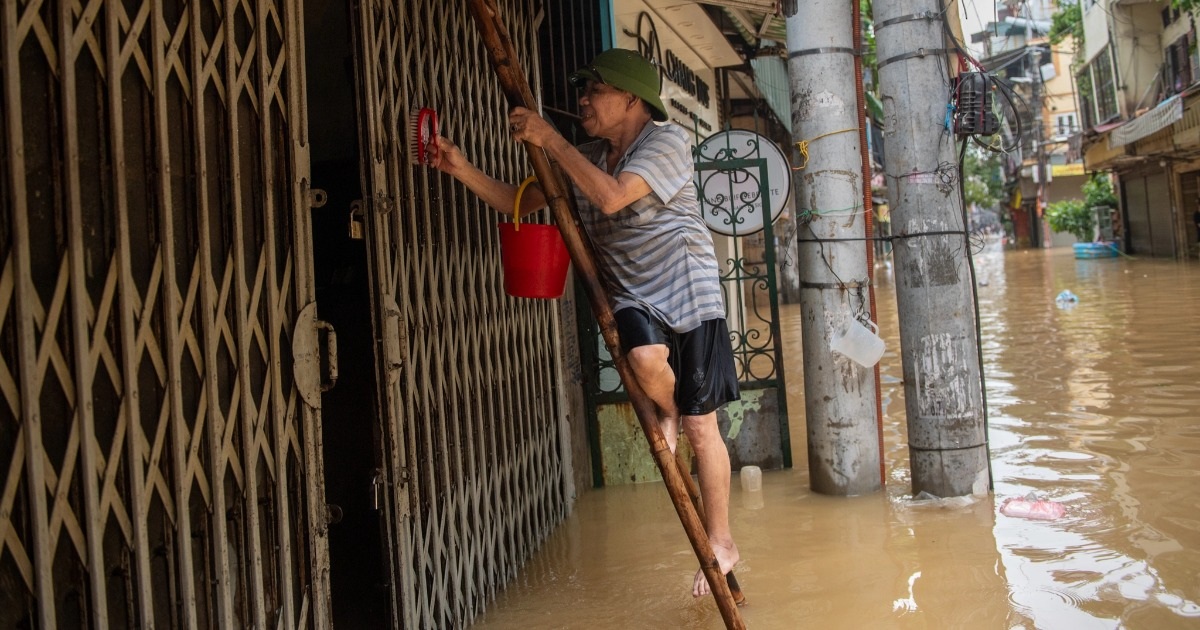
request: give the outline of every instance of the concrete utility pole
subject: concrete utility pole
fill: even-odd
[[[1049,248],[1052,243],[1052,234],[1048,227],[1044,214],[1048,192],[1048,182],[1044,144],[1043,97],[1043,81],[1040,60],[1041,47],[1029,45],[1032,29],[1027,25],[1026,46],[1032,94],[1031,104],[1032,114],[1032,128],[1035,157],[1036,209],[1036,215],[1043,248]]]
[[[834,495],[857,495],[879,491],[882,486],[876,395],[876,373],[830,350],[831,337],[842,334],[855,318],[868,319],[870,311],[865,223],[870,207],[864,208],[861,154],[867,148],[860,145],[851,6],[844,0],[809,0],[798,3],[795,14],[786,17],[794,140],[803,148],[797,166],[797,235],[810,486],[816,492]]]
[[[954,67],[939,0],[899,0],[874,4],[878,67],[885,114],[886,172],[892,219],[896,284],[913,494],[923,491],[943,497],[987,492],[990,486],[980,368],[973,307],[972,280],[968,264],[969,247],[962,209],[956,138],[945,126],[950,95],[947,71]]]

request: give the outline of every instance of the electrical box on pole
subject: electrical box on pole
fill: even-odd
[[[953,90],[955,95],[954,104],[954,133],[960,136],[990,136],[999,132],[999,124],[994,109],[992,81],[988,75],[982,72],[963,72],[956,78]]]

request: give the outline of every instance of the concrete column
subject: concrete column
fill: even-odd
[[[796,4],[796,14],[787,16],[787,27],[794,141],[807,143],[807,158],[795,157],[803,169],[795,174],[798,268],[799,273],[810,488],[817,492],[834,495],[858,495],[879,491],[882,485],[876,411],[874,370],[857,364],[830,350],[830,339],[843,333],[856,317],[865,319],[870,311],[865,233],[865,216],[861,162],[862,147],[859,142],[851,5],[843,0],[808,0]]]
[[[956,137],[943,126],[950,97],[947,71],[957,65],[943,50],[948,47],[938,0],[904,0],[874,4],[878,64],[885,115],[886,171],[894,240],[895,272],[913,493],[924,491],[943,497],[986,492],[990,486],[979,360],[967,242],[961,200]]]

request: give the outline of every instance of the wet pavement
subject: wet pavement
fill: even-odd
[[[762,493],[745,493],[734,479],[731,518],[743,559],[736,570],[749,604],[740,611],[749,628],[1200,628],[1200,266],[1170,261],[1120,259],[1075,261],[1069,249],[1004,252],[994,245],[977,257],[995,493],[975,500],[918,501],[911,498],[894,291],[886,268],[877,275],[880,326],[889,348],[881,364],[888,486],[879,494],[854,498],[825,497],[808,490],[798,305],[781,307],[795,469],[763,473]],[[476,628],[722,628],[722,619],[711,597],[694,601],[689,592],[696,562],[662,484],[642,484],[582,492],[572,514],[474,624]],[[1050,521],[1015,518],[997,512],[1004,499],[1032,494],[1063,504],[1066,516]],[[1078,296],[1078,303],[1057,305],[1054,298],[1066,289]]]

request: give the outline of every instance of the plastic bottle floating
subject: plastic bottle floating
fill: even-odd
[[[1074,293],[1069,290],[1064,290],[1055,297],[1055,304],[1061,308],[1073,306],[1079,302],[1079,298]]]
[[[1037,499],[1033,494],[1023,497],[1011,497],[1003,501],[999,509],[1000,513],[1010,517],[1038,520],[1057,520],[1066,515],[1066,508],[1061,504],[1053,501]]]

